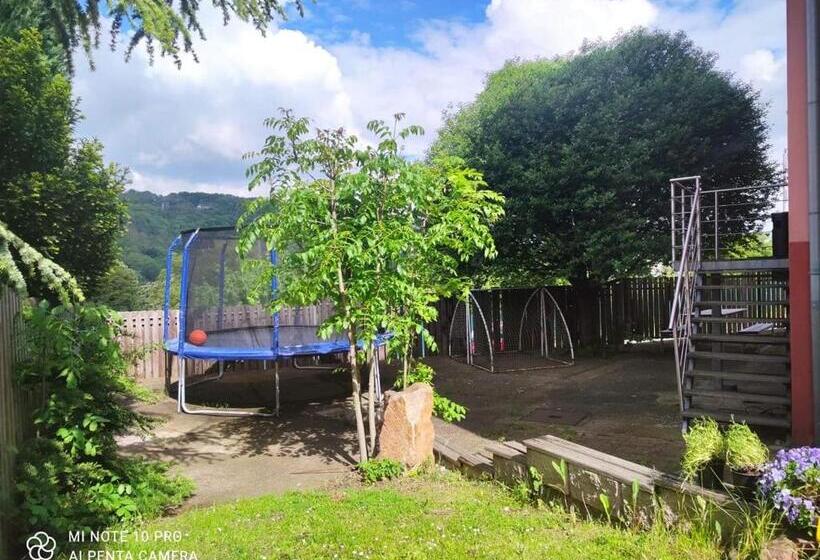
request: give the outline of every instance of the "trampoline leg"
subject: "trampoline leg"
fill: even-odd
[[[179,367],[178,386],[177,405],[177,409],[178,413],[184,413],[184,401],[186,365],[186,360],[183,358],[179,358]]]
[[[271,417],[278,416],[278,369],[277,372],[277,411],[274,413],[240,410],[224,409],[202,408],[196,410],[188,408],[186,401],[186,360],[180,357],[180,371],[178,385],[178,412],[187,414],[198,415],[237,417],[249,416],[258,417]]]
[[[275,363],[275,415],[279,417],[280,409],[280,391],[279,376],[279,372],[278,359]]]
[[[374,361],[375,359],[374,368],[374,383],[375,397],[376,403],[382,403],[382,390],[380,380],[380,372],[379,355],[378,348],[374,355]]]

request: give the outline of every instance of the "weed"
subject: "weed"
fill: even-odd
[[[402,464],[392,459],[373,459],[358,464],[357,469],[362,477],[363,481],[369,484],[384,480],[389,480],[400,476],[404,473],[404,468]]]

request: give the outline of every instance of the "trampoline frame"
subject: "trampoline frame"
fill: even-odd
[[[574,364],[574,348],[571,335],[563,312],[555,299],[546,287],[534,288],[524,303],[518,327],[518,348],[514,350],[494,350],[496,338],[492,335],[482,308],[473,292],[469,293],[467,300],[457,302],[448,328],[448,358],[457,359],[462,356],[453,354],[453,330],[460,312],[460,306],[464,306],[465,330],[464,337],[466,345],[466,353],[464,357],[467,364],[491,373],[536,370],[570,366]],[[540,357],[551,360],[555,364],[527,367],[497,369],[495,355],[522,351],[523,332],[529,307],[537,294],[538,296],[538,318],[540,329],[540,338],[538,352]],[[547,336],[547,299],[552,303],[565,334],[569,352],[569,360],[560,359],[550,356],[549,343]],[[476,331],[482,328],[487,343],[489,367],[475,362],[475,351]],[[500,346],[504,348],[503,325],[504,321],[503,316],[499,316],[500,331]],[[503,289],[499,294],[499,306],[503,297]],[[553,329],[557,331],[557,323]],[[476,321],[479,326],[477,330]],[[479,312],[474,313],[473,309]]]
[[[279,311],[272,314],[272,336],[270,352],[263,356],[253,355],[215,356],[211,358],[218,362],[218,374],[191,381],[187,380],[187,359],[210,359],[206,357],[191,355],[186,348],[185,337],[187,322],[190,252],[190,247],[201,231],[235,231],[235,227],[214,227],[210,228],[198,228],[181,232],[169,246],[166,257],[166,274],[164,290],[163,321],[163,339],[166,356],[166,374],[168,381],[166,389],[170,388],[171,361],[175,355],[179,361],[177,400],[177,412],[196,415],[274,417],[280,414],[280,392],[279,359],[290,358],[295,370],[335,369],[322,366],[301,366],[297,364],[298,357],[314,357],[343,354],[349,351],[349,345],[343,349],[339,345],[328,347],[328,352],[300,352],[292,347],[286,352],[280,352],[279,341]],[[225,375],[224,362],[232,359],[247,361],[263,361],[263,371],[268,371],[267,362],[271,360],[274,364],[275,408],[273,413],[236,409],[226,409],[201,406],[195,409],[190,408],[186,400],[187,388],[208,382],[221,380]],[[178,334],[175,347],[171,344],[170,333],[170,302],[172,278],[173,256],[181,247],[183,236],[190,234],[182,249]],[[226,243],[220,253],[218,326],[223,327],[224,290]],[[374,385],[376,400],[380,402],[382,398],[378,352],[374,352]],[[271,297],[277,292],[278,282],[274,275],[271,282]],[[275,264],[277,256],[275,249],[269,252],[271,264]],[[383,338],[375,342],[376,349],[385,343]]]

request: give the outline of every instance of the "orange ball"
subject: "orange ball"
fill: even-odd
[[[196,329],[191,331],[188,337],[189,342],[197,346],[203,345],[207,340],[207,336],[206,332],[200,329]]]

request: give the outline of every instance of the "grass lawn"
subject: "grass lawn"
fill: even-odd
[[[159,531],[180,531],[179,543],[152,542],[110,546],[110,550],[127,550],[136,558],[148,557],[149,551],[186,550],[195,552],[198,559],[344,559],[373,558],[434,559],[515,558],[559,560],[644,558],[653,560],[670,559],[715,559],[720,557],[718,546],[690,534],[657,530],[639,533],[615,528],[598,522],[576,519],[559,509],[538,509],[520,504],[509,492],[494,484],[468,481],[450,473],[427,475],[374,485],[326,492],[308,492],[239,500],[235,503],[189,511],[180,515],[151,522],[142,527],[152,535]]]

